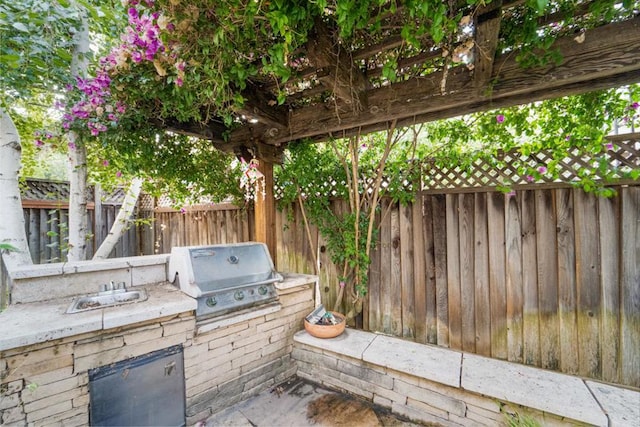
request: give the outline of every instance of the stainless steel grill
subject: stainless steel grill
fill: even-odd
[[[274,283],[282,281],[284,277],[276,272],[267,248],[263,243],[249,242],[235,244],[185,247],[173,247],[169,263],[169,280],[178,283],[181,290],[197,300],[196,318],[199,320],[217,316],[244,309],[269,303],[278,299]]]

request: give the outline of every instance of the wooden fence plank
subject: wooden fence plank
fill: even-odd
[[[448,269],[447,256],[448,252],[447,237],[447,214],[446,203],[447,199],[444,194],[429,196],[431,202],[433,218],[432,222],[433,226],[434,258],[434,271],[436,291],[437,338],[437,344],[446,347],[450,347],[449,331],[448,294]]]
[[[39,243],[40,231],[40,224],[39,217],[42,210],[33,208],[24,210],[28,213],[28,222],[26,219],[24,223],[28,224],[28,233],[27,231],[28,241],[31,257],[34,263],[40,262],[40,247]]]
[[[293,271],[302,272],[304,271],[305,260],[308,250],[308,246],[306,242],[307,241],[304,228],[304,220],[303,222],[301,211],[298,204],[294,204],[294,210],[293,208],[294,218],[293,216],[294,225],[293,229],[294,233],[294,242],[293,251],[289,254],[292,256],[293,266],[292,264]]]
[[[381,268],[381,248],[383,244],[381,235],[379,234],[375,248],[372,251],[370,256],[371,260],[371,265],[369,273],[369,293],[368,304],[369,330],[374,331],[382,331],[382,318],[381,297],[382,287],[381,283],[382,279]],[[375,226],[379,226],[381,218],[381,212],[376,212]]]
[[[90,235],[87,239],[87,259],[92,259],[96,249],[95,244],[95,235],[92,233],[95,228],[93,211],[91,209],[87,215],[87,224]],[[129,254],[136,254],[136,246],[131,246]]]
[[[278,256],[278,261],[280,264],[283,271],[293,271],[292,254],[289,253],[292,251],[294,241],[293,236],[293,206],[288,206],[282,211],[281,215],[282,228],[280,229],[282,233],[283,251],[282,255],[283,259],[281,261]]]
[[[380,331],[384,333],[393,333],[392,322],[392,306],[391,293],[393,289],[391,285],[391,260],[392,246],[391,215],[388,214],[381,219],[380,242],[381,240],[380,279],[380,303],[381,317]],[[381,203],[381,211],[386,213],[390,203],[389,199],[384,199]]]
[[[154,231],[156,225],[154,221],[154,212],[151,210],[146,210],[144,211],[139,211],[139,219],[143,221],[137,225],[138,238],[139,246],[138,251],[140,255],[151,255],[155,253],[154,240]]]
[[[637,388],[640,384],[640,261],[640,225],[638,219],[638,212],[640,212],[640,187],[621,188],[622,203],[621,218],[622,242],[621,273],[621,381],[625,384],[633,385]]]
[[[416,236],[421,229],[423,238],[421,244],[413,245],[416,256],[416,269],[414,273],[416,277],[422,277],[423,284],[425,291],[425,305],[424,312],[426,324],[426,331],[425,342],[431,344],[437,344],[438,338],[436,275],[434,233],[433,229],[434,217],[432,207],[432,196],[421,195],[418,199],[420,203],[414,204],[414,224],[416,224]],[[422,313],[420,298],[416,297],[416,313]],[[419,261],[424,259],[424,263]]]
[[[491,307],[490,303],[488,236],[487,211],[487,197],[486,193],[476,193],[474,203],[475,207],[474,212],[474,273],[475,317],[476,353],[486,356],[491,356]]]
[[[413,271],[414,293],[413,297],[414,303],[415,331],[415,341],[421,343],[427,343],[427,312],[430,308],[427,296],[427,291],[428,282],[425,276],[427,267],[431,260],[427,259],[426,250],[423,213],[423,209],[424,203],[423,196],[418,195],[410,207],[412,220],[411,227],[413,235],[410,239],[412,245],[413,259]]]
[[[226,216],[224,211],[218,211],[219,228],[220,236],[220,243],[225,244],[230,243],[228,235],[228,232]]]
[[[522,192],[518,192],[518,196],[506,197],[505,204],[505,239],[506,259],[507,325],[508,329],[507,338],[508,353],[507,357],[509,361],[523,363],[524,359],[523,332],[523,317],[524,297],[522,267],[522,232],[519,202]]]
[[[333,309],[333,305],[336,299],[336,294],[335,292],[336,286],[335,282],[338,276],[335,265],[331,262],[324,237],[320,236],[320,251],[319,258],[320,262],[319,277],[319,284],[322,303],[324,304],[326,308],[331,310]]]
[[[47,234],[49,230],[48,213],[48,209],[42,209],[39,213],[39,230],[40,264],[46,263],[50,261],[51,255],[51,250],[48,245],[49,241],[49,238]]]
[[[536,213],[538,277],[541,359],[541,366],[546,369],[558,370],[560,366],[558,306],[558,297],[556,239],[556,226],[555,222],[553,192],[549,190],[536,190]]]
[[[462,300],[460,278],[460,266],[459,211],[459,201],[457,195],[446,195],[446,235],[447,249],[446,254],[447,264],[447,286],[449,333],[449,344],[451,348],[461,350],[462,348]]]
[[[414,267],[416,263],[414,257],[414,252],[413,248],[415,243],[422,235],[414,235],[412,215],[412,210],[410,206],[404,205],[398,206],[399,212],[400,262],[401,271],[400,275],[401,283],[401,287],[402,337],[415,340],[416,334],[416,319],[415,312],[416,300],[415,296],[416,282],[414,278]],[[424,298],[421,298],[421,305],[424,305]]]
[[[619,220],[620,216],[620,205],[621,195],[611,198],[598,198],[598,212],[600,260],[601,269],[600,284],[602,291],[602,329],[601,338],[602,380],[616,383],[621,380],[620,375],[620,273],[619,267],[620,263],[620,237],[621,229]]]
[[[476,339],[475,310],[474,258],[475,254],[474,247],[474,194],[467,193],[459,195],[459,260],[461,303],[462,333],[462,351],[475,352]]]
[[[394,203],[390,213],[391,221],[391,244],[390,275],[389,279],[390,285],[390,295],[391,313],[390,311],[391,333],[395,336],[402,336],[403,327],[402,310],[401,275],[401,259],[400,228],[399,211],[397,203]]]
[[[602,319],[601,307],[600,270],[598,244],[599,240],[598,229],[593,225],[597,223],[597,202],[594,195],[588,194],[581,190],[573,190],[576,231],[576,263],[578,315],[577,320],[579,342],[578,349],[579,374],[593,378],[601,378],[600,323]]]
[[[487,210],[489,245],[489,278],[491,309],[491,354],[493,358],[508,359],[507,317],[507,300],[505,254],[505,234],[504,215],[505,195],[498,192],[488,194]]]
[[[578,372],[578,355],[577,302],[576,291],[577,293],[575,254],[574,206],[571,189],[558,189],[556,193],[556,210],[555,215],[557,219],[556,235],[558,251],[558,292],[559,304],[558,308],[560,349],[560,366],[563,371],[574,374]]]
[[[538,309],[539,305],[538,300],[536,234],[535,207],[535,191],[521,191],[522,237],[522,262],[523,284],[523,341],[524,363],[529,365],[540,366],[540,335]]]

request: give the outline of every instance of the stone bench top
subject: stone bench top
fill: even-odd
[[[323,350],[347,356],[424,379],[473,392],[503,401],[512,403],[593,425],[603,426],[612,425],[632,425],[640,421],[640,392],[616,386],[583,379],[569,375],[504,361],[461,352],[431,345],[426,345],[378,334],[350,329],[346,329],[344,333],[334,339],[321,339],[313,337],[304,331],[299,332],[293,337],[296,342]]]
[[[163,317],[171,316],[186,312],[194,311],[197,306],[196,300],[188,296],[172,285],[166,283],[162,284],[142,286],[147,290],[148,299],[141,302],[91,310],[70,314],[65,313],[74,298],[68,298],[60,300],[11,305],[0,314],[0,351],[11,349],[56,339],[138,323]]]

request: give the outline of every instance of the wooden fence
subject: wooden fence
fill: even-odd
[[[26,232],[32,259],[36,264],[64,261],[66,252],[65,246],[68,235],[67,231],[68,225],[68,206],[64,204],[36,203],[28,202],[23,205]],[[111,204],[102,204],[98,206],[99,212],[95,211],[95,207],[92,203],[88,210],[88,226],[91,234],[88,239],[87,256],[89,260],[95,251],[106,237],[116,217],[121,205]],[[120,257],[138,254],[138,241],[136,227],[128,228],[124,235],[118,242],[109,257]]]
[[[138,211],[137,217],[147,222],[137,227],[137,231],[139,244],[138,253],[142,255],[149,255],[159,253],[170,253],[173,246],[183,246],[221,244],[249,241],[253,239],[253,226],[252,213],[231,204],[222,204],[194,207],[181,212],[168,208],[154,208],[147,204]]]
[[[496,358],[637,387],[640,380],[640,186],[619,186],[617,196],[609,199],[599,198],[571,188],[543,188],[517,191],[512,197],[496,192],[474,192],[450,194],[421,194],[410,206],[394,206],[381,225],[379,242],[372,255],[368,297],[359,327],[370,330]],[[296,207],[293,212],[282,212],[277,225],[281,234],[278,251],[279,268],[313,271],[312,247],[319,249],[322,300],[330,306],[335,299],[339,276],[314,228],[310,246]],[[337,201],[335,209],[344,209]]]

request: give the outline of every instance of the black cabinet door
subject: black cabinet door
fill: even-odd
[[[98,368],[89,371],[90,421],[92,426],[185,426],[185,391],[183,351],[181,345],[166,349]]]

